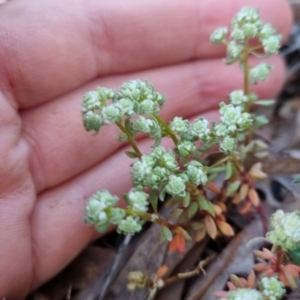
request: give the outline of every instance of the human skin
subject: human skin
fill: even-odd
[[[88,1],[80,0],[65,1],[59,0],[13,0],[0,6],[0,180],[0,299],[24,299],[25,295],[50,279],[72,260],[87,244],[99,236],[93,229],[82,222],[86,200],[99,189],[105,188],[119,196],[130,189],[129,160],[123,153],[127,146],[116,141],[117,128],[110,126],[101,131],[96,137],[84,130],[81,122],[80,103],[84,93],[99,86],[117,88],[122,82],[132,79],[148,79],[158,91],[166,94],[167,100],[162,114],[168,121],[177,115],[187,118],[203,115],[215,120],[218,103],[225,100],[229,92],[242,86],[242,78],[238,66],[223,66],[221,59],[224,55],[224,47],[209,44],[209,36],[216,27],[229,24],[233,15],[244,5],[260,8],[263,20],[271,23],[286,38],[290,30],[291,14],[287,3],[282,0],[226,0],[195,0],[191,1],[173,0],[154,1],[150,0],[92,0]],[[284,66],[280,57],[272,57],[271,62],[275,67],[267,82],[255,86],[254,90],[264,99],[270,99],[278,93],[284,81]],[[147,150],[151,144],[143,136],[140,141],[143,149]]]

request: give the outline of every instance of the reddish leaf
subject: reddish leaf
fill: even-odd
[[[217,235],[217,228],[215,223],[213,219],[210,215],[207,215],[204,220],[205,224],[206,230],[209,236],[213,239],[215,239]]]

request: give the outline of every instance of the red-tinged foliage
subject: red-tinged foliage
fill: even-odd
[[[175,234],[171,242],[169,244],[169,252],[173,253],[173,252],[177,251],[181,253],[184,252],[185,248],[185,239],[181,236],[183,235]]]

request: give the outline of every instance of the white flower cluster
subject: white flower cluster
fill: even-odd
[[[148,209],[148,204],[149,204],[147,200],[149,196],[148,194],[141,191],[132,189],[128,194],[124,195],[125,200],[127,201],[130,207],[133,212],[146,212]]]
[[[242,107],[240,106],[235,106],[231,104],[225,105],[227,104],[222,103],[221,102],[219,111],[221,115],[221,118],[222,124],[226,126],[228,131],[232,133],[238,130],[244,131],[250,127],[252,123],[252,119],[250,114],[242,111]]]
[[[300,245],[300,211],[296,211],[289,213],[285,213],[281,210],[277,210],[273,215],[271,219],[270,224],[274,229],[274,230],[267,233],[266,237],[273,245],[280,246],[285,250],[289,249],[293,249]]]
[[[191,124],[190,125],[189,121],[184,119],[180,117],[175,117],[170,123],[170,128],[180,136],[182,140],[189,141],[195,141],[197,140],[208,141],[212,138],[210,136],[211,132],[211,131],[209,127],[209,121],[202,117],[198,118]]]
[[[157,121],[155,120],[148,119],[143,116],[139,116],[133,123],[133,128],[136,134],[137,133],[144,133],[148,134],[151,138],[155,139],[161,137],[162,134],[161,129]]]
[[[206,173],[205,173],[203,165],[197,161],[193,160],[189,162],[189,163],[185,165],[187,170],[186,169],[186,174],[190,181],[197,186],[201,184],[206,184],[208,180]]]
[[[232,105],[238,106],[242,106],[242,108],[245,103],[252,103],[256,101],[257,99],[257,95],[253,93],[248,94],[250,95],[245,95],[244,91],[242,90],[234,90],[229,94],[229,98]]]
[[[132,80],[123,84],[118,92],[106,88],[100,87],[95,91],[90,91],[84,95],[82,105],[82,114],[84,127],[88,131],[93,130],[97,132],[102,126],[118,122],[124,117],[131,117],[137,114],[148,116],[158,112],[162,107],[165,101],[165,95],[156,92],[151,84],[147,81]],[[152,125],[152,127],[159,126],[156,124]],[[108,101],[112,101],[109,105]]]
[[[259,10],[254,8],[244,7],[239,12],[234,18],[230,30],[228,28],[224,27],[219,28],[214,31],[210,38],[212,42],[217,44],[222,43],[227,44],[227,52],[226,63],[230,64],[240,60],[247,49],[248,45],[248,40],[254,38],[258,38],[264,51],[267,56],[278,53],[281,41],[281,35],[277,35],[275,29],[269,24],[264,24],[261,20]],[[254,83],[265,80],[271,70],[270,66],[263,64],[251,69],[251,81]]]
[[[236,290],[229,291],[227,296],[228,297],[219,299],[220,300],[264,300],[264,298],[262,294],[258,291],[254,289],[240,288]]]
[[[175,171],[179,169],[179,167],[175,157],[172,152],[167,152],[165,148],[161,146],[157,146],[159,147],[155,147],[151,153],[142,156],[140,161],[133,163],[131,173],[132,181],[134,186],[138,188],[142,188],[149,187],[156,189],[160,189],[163,182],[167,180],[170,175]]]
[[[108,214],[109,209],[115,206],[118,202],[119,198],[110,194],[108,190],[100,190],[90,198],[85,209],[86,213],[85,221],[90,224],[94,225],[98,231],[103,232],[107,229],[111,220]],[[124,213],[121,217],[121,220],[124,216]]]
[[[135,218],[131,216],[126,216],[125,210],[120,208],[114,207],[118,203],[119,198],[110,194],[107,190],[100,190],[90,198],[87,204],[85,209],[86,213],[85,221],[90,224],[94,226],[99,232],[103,232],[107,230],[110,224],[118,225],[117,231],[126,234],[134,234],[135,232],[139,232],[142,228],[138,222],[140,218]],[[133,212],[143,212],[147,211],[147,207],[148,205],[147,201],[148,195],[141,191],[132,190],[128,194],[123,197],[128,200],[129,205]]]
[[[268,300],[280,300],[286,294],[286,290],[283,283],[281,281],[280,282],[276,276],[273,276],[269,278],[265,276],[265,277],[262,278],[260,282],[260,289],[262,290],[262,294],[267,297]]]

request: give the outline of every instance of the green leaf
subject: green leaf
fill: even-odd
[[[192,202],[188,209],[188,214],[189,218],[191,218],[197,213],[198,209],[198,204],[196,202]]]
[[[169,219],[173,219],[177,218],[182,214],[183,210],[184,209],[180,209],[178,208],[173,211],[172,212],[168,217]]]
[[[170,229],[165,226],[163,226],[162,231],[164,236],[166,240],[171,241],[173,236],[171,231],[170,230]]]
[[[166,238],[164,234],[163,230],[161,230],[159,235],[158,238],[159,242],[162,243],[166,241]]]
[[[270,106],[274,105],[275,101],[276,100],[270,99],[272,100],[259,100],[255,101],[256,106],[257,105],[264,106]]]
[[[202,197],[199,197],[198,200],[199,205],[200,209],[208,211],[211,216],[215,216],[215,213],[213,205],[211,202]]]
[[[211,174],[223,172],[225,170],[224,166],[218,166],[220,167],[215,167],[208,170],[208,173]]]
[[[241,181],[239,180],[237,180],[229,184],[229,186],[227,187],[225,195],[228,197],[232,197],[238,190],[241,184]]]
[[[253,125],[254,129],[255,129],[259,128],[269,123],[269,121],[267,117],[263,115],[259,115],[255,117],[254,122],[254,127]]]
[[[183,198],[181,197],[175,196],[173,197],[167,201],[166,206],[166,208],[170,208],[177,204],[179,202],[183,200]]]
[[[150,196],[149,200],[153,209],[156,214],[158,211],[157,206],[158,208],[158,194],[156,193],[159,193],[155,190],[152,190],[150,194]]]
[[[130,158],[137,158],[141,156],[137,153],[133,151],[125,151],[125,154]]]
[[[230,177],[231,179],[231,177],[233,173],[233,164],[229,161],[227,161],[225,168],[225,180],[228,180]]]
[[[300,183],[300,176],[297,176],[294,181],[294,183]]]
[[[291,250],[287,250],[287,251],[289,255],[299,267],[300,265],[300,245],[298,245],[296,249]]]
[[[164,187],[159,194],[159,200],[163,202],[165,200],[166,196],[166,191]]]
[[[183,200],[183,205],[184,207],[188,207],[190,203],[190,198],[191,200],[190,195],[190,193],[189,192],[187,193],[186,194]]]
[[[213,173],[209,175],[208,178],[208,182],[213,181],[217,178],[218,174],[219,173]]]

